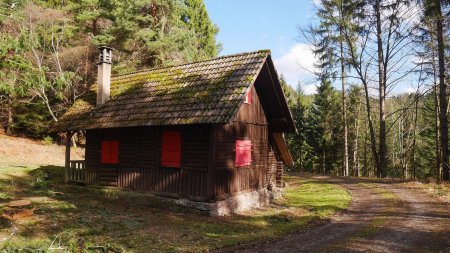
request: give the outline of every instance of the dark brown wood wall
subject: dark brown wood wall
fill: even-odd
[[[201,199],[206,196],[209,141],[208,133],[211,126],[199,125],[166,128],[162,127],[142,127],[87,130],[86,157],[86,183],[94,184],[127,188],[172,194]],[[182,131],[182,149],[181,168],[168,168],[160,166],[160,134],[165,129],[178,130]],[[101,140],[119,140],[119,163],[115,165],[100,164],[101,152]]]
[[[254,190],[265,186],[267,161],[268,135],[268,126],[266,117],[254,87],[251,87],[252,97],[252,104],[242,104],[237,114],[231,123],[224,125],[218,127],[216,132],[215,153],[214,187],[215,187],[214,195],[218,198],[228,195],[244,191]],[[252,140],[252,165],[238,168],[234,167],[235,155],[235,144],[236,140],[244,140],[242,139]]]
[[[90,184],[113,186],[185,196],[193,199],[206,201],[223,198],[240,192],[254,190],[268,186],[269,173],[272,173],[272,167],[278,159],[269,142],[269,131],[268,122],[258,96],[254,87],[252,87],[252,104],[242,104],[234,119],[229,124],[219,125],[199,125],[172,127],[142,127],[87,130],[86,159],[86,182]],[[182,131],[182,155],[181,168],[166,168],[160,166],[160,140],[161,132],[165,129],[176,129]],[[252,141],[252,165],[236,168],[234,164],[235,158],[235,141],[246,139]],[[119,140],[119,163],[115,165],[100,164],[101,146],[101,140]],[[214,154],[213,158],[208,156]]]

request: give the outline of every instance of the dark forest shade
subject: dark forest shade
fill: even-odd
[[[181,197],[199,201],[213,202],[246,192],[280,186],[283,163],[292,166],[292,160],[281,132],[296,131],[269,53],[264,51],[222,57],[197,63],[152,71],[163,72],[163,77],[152,74],[145,74],[151,79],[144,79],[141,73],[131,74],[126,77],[136,88],[127,83],[126,89],[131,90],[114,96],[101,107],[86,106],[81,109],[74,108],[54,127],[54,131],[71,131],[77,129],[86,131],[86,152],[84,165],[80,166],[78,161],[72,163],[72,168],[69,174],[86,183],[105,186],[113,186],[153,192],[167,197]],[[191,77],[179,72],[180,67],[187,73],[198,73]],[[112,89],[120,89],[120,84],[112,80]],[[75,165],[82,168],[82,173],[77,172]],[[179,83],[180,74],[184,83]],[[152,82],[161,82],[160,87]],[[87,96],[83,103],[90,100]],[[198,95],[203,99],[195,99]],[[209,94],[202,93],[202,89]]]

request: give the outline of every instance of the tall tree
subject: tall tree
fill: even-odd
[[[387,156],[386,133],[386,119],[385,110],[386,88],[385,75],[386,77],[385,68],[384,53],[382,33],[381,8],[380,0],[375,0],[374,7],[375,14],[376,18],[376,32],[377,54],[378,75],[378,79],[379,87],[378,85],[379,97],[379,149],[378,147],[379,165],[377,173],[379,177],[387,177],[387,163],[388,165]]]
[[[186,8],[185,14],[183,18],[185,22],[190,30],[194,31],[198,41],[197,46],[197,51],[204,54],[198,58],[211,58],[217,56],[218,53],[222,45],[216,43],[215,37],[220,29],[211,22],[209,17],[203,0],[185,0]]]
[[[307,103],[307,98],[302,89],[302,85],[298,84],[297,90],[295,93],[295,100],[290,99],[290,107],[292,114],[297,130],[297,132],[286,136],[295,163],[294,168],[302,171],[306,171],[313,166],[311,162],[313,159],[314,161],[311,147],[307,141],[308,127],[308,111],[310,108]],[[293,97],[292,92],[289,97]]]
[[[359,162],[359,147],[360,131],[361,111],[362,101],[361,103],[362,97],[362,91],[361,87],[356,85],[352,85],[349,92],[349,104],[348,109],[350,117],[349,116],[350,135],[353,142],[352,151],[353,149],[352,155],[353,173],[351,174],[358,176],[362,176],[360,163]]]
[[[319,36],[320,39],[314,39],[316,48],[315,53],[321,61],[320,67],[328,71],[332,77],[338,76],[341,83],[341,111],[343,126],[343,133],[342,131],[343,141],[342,172],[345,176],[349,176],[349,159],[348,136],[348,130],[346,98],[346,69],[348,64],[346,59],[347,55],[345,46],[343,30],[351,31],[350,22],[353,14],[347,10],[355,3],[353,1],[333,0],[322,0],[320,7],[317,12],[317,14],[320,19],[320,23],[318,27],[312,31],[313,36]]]
[[[421,65],[421,74],[431,82],[431,89],[433,100],[433,107],[434,117],[432,120],[434,123],[434,145],[435,155],[434,159],[435,175],[437,180],[442,180],[442,169],[440,145],[439,108],[438,73],[436,61],[437,61],[437,53],[435,25],[435,22],[428,17],[422,17],[421,24],[418,28],[416,46],[417,57],[421,60],[417,63]],[[425,111],[423,116],[427,117],[427,111]],[[428,102],[428,99],[424,100]]]
[[[56,121],[75,99],[87,91],[95,79],[95,62],[96,52],[95,47],[101,44],[109,44],[115,48],[114,69],[115,74],[163,65],[169,65],[210,58],[217,55],[220,47],[214,38],[218,30],[208,17],[205,6],[202,1],[175,0],[171,1],[159,0],[139,0],[135,1],[115,0],[75,0],[59,1],[5,0],[0,2],[0,120],[9,132],[27,132],[36,137],[43,136],[51,120]]]
[[[326,173],[332,172],[337,173],[336,162],[339,158],[339,154],[333,150],[338,150],[341,143],[340,141],[339,134],[341,124],[338,111],[339,105],[339,97],[337,92],[332,86],[330,81],[324,75],[321,82],[321,83],[317,88],[317,94],[314,95],[314,98],[309,115],[310,132],[308,135],[309,145],[314,148],[317,157],[319,161],[319,172]]]
[[[444,22],[445,19],[442,13],[443,6],[449,4],[448,0],[424,0],[425,12],[425,16],[433,20],[436,26],[437,54],[438,52],[439,80],[439,108],[440,106],[439,115],[440,136],[441,156],[441,160],[443,172],[443,180],[450,180],[450,175],[448,141],[448,124],[447,111],[448,113],[447,104],[447,86],[445,76],[446,72],[445,53],[444,28],[445,27]]]

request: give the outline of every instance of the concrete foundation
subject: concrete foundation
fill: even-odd
[[[280,188],[277,187],[273,188],[273,189],[269,191],[270,200],[274,200],[281,199],[285,196],[284,193],[284,188]]]
[[[174,200],[176,204],[195,209],[206,211],[212,216],[224,216],[234,214],[242,213],[249,210],[262,207],[268,205],[271,199],[277,199],[283,197],[283,190],[277,187],[276,189],[269,191],[266,189],[262,189],[249,192],[245,192],[225,199],[223,200],[211,203],[201,202],[196,202],[191,200],[185,199],[180,199]]]

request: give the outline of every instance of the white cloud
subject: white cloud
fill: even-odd
[[[310,72],[314,72],[315,70],[314,64],[316,60],[310,45],[303,43],[298,43],[289,49],[285,54],[278,58],[273,61],[276,67],[278,72],[283,75],[288,83],[289,84],[295,87],[298,82],[305,83],[309,83],[305,80],[310,80],[314,78],[314,75]],[[309,84],[304,86],[305,92],[315,92],[315,85]]]
[[[417,92],[417,87],[412,87],[408,85],[400,83],[399,85],[392,90],[393,91],[389,93],[389,96],[393,96],[405,94],[413,94]],[[422,87],[420,90],[419,88],[419,93],[424,93],[425,91]]]
[[[307,95],[313,94],[317,92],[317,86],[314,84],[307,84],[309,85],[304,85],[302,86],[303,92]]]

